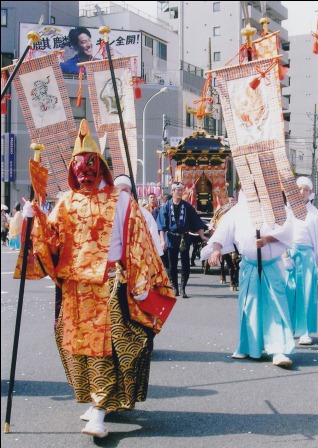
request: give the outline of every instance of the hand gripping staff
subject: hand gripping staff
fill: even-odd
[[[248,61],[252,61],[253,57],[252,48],[252,39],[251,41],[252,36],[256,33],[256,29],[250,25],[250,21],[249,16],[247,2],[243,1],[240,1],[245,18],[246,22],[246,27],[241,29],[241,35],[246,37],[246,43],[245,43],[247,51],[247,59]],[[261,249],[257,247],[257,253],[258,271],[259,277],[261,280],[262,270],[262,260]],[[260,239],[260,230],[256,229],[256,239]]]
[[[4,430],[5,434],[10,432],[10,424],[13,392],[14,386],[17,357],[22,311],[26,273],[31,231],[32,223],[33,218],[26,218],[27,222],[25,230],[24,241],[21,249],[23,253],[19,292],[17,310],[12,356],[10,374],[5,422]],[[34,200],[34,192],[35,192],[41,204],[45,199],[45,193],[48,174],[48,170],[40,165],[40,151],[44,149],[44,145],[37,143],[32,143],[29,149],[34,150],[34,160],[30,159],[30,175],[32,184],[31,188],[30,201]]]

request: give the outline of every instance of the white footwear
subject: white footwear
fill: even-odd
[[[311,345],[313,342],[312,338],[307,334],[303,335],[299,338],[299,345]]]
[[[102,438],[106,437],[108,435],[108,431],[106,429],[106,425],[104,422],[104,418],[106,413],[104,410],[100,410],[92,407],[90,419],[86,425],[84,429],[82,429],[81,433],[95,437]]]
[[[93,406],[91,406],[83,413],[85,414],[80,415],[80,419],[84,421],[89,421],[92,412]]]
[[[85,427],[85,428],[81,430],[81,433],[84,434],[99,438],[103,438],[107,436],[108,435],[108,431],[106,429],[106,424],[104,423],[95,423],[95,424],[88,422]]]
[[[236,351],[231,355],[232,358],[237,359],[244,359],[248,357],[248,355],[247,354],[243,354],[239,353]]]
[[[273,365],[278,366],[288,366],[292,365],[292,361],[286,356],[283,354],[275,354],[273,357]]]
[[[91,406],[83,413],[85,414],[80,415],[80,419],[84,421],[89,421],[90,419],[93,408],[93,406]],[[105,415],[107,415],[113,411],[107,411],[106,410]]]

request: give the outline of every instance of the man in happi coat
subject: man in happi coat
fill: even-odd
[[[306,219],[302,221],[294,217],[293,220],[293,247],[288,252],[289,257],[284,259],[285,265],[287,272],[287,295],[294,336],[299,338],[299,345],[310,345],[314,342],[309,334],[317,332],[317,278],[318,256],[318,210],[311,202],[311,198],[314,197],[312,179],[301,175],[296,181],[303,199],[306,205],[307,211]]]
[[[256,239],[256,229],[252,222],[245,196],[241,191],[238,203],[225,214],[220,223],[204,250],[208,254],[210,249],[208,261],[213,266],[218,266],[223,253],[233,252],[233,243],[237,246],[238,250],[242,257],[239,275],[239,294],[238,298],[239,318],[239,339],[236,351],[232,354],[233,358],[245,358],[249,356],[253,358],[260,358],[264,349],[269,355],[273,355],[273,364],[279,366],[289,366],[293,363],[287,355],[294,353],[295,349],[285,289],[285,273],[282,258],[283,253],[292,245],[292,218],[290,213],[282,226],[275,223],[273,227],[267,224],[264,216],[263,224],[260,230],[260,237]],[[261,275],[259,275],[257,253],[257,248],[261,249],[261,258],[262,268]]]
[[[62,303],[56,327],[56,338],[68,380],[74,390],[77,402],[92,404],[81,418],[88,421],[82,433],[101,438],[108,434],[104,419],[106,414],[113,411],[134,409],[135,403],[146,399],[154,335],[160,331],[163,323],[160,319],[143,311],[141,304],[154,291],[174,301],[173,290],[138,205],[131,196],[113,186],[113,180],[106,162],[90,134],[87,121],[82,120],[69,167],[68,179],[70,190],[62,194],[48,218],[35,204],[27,202],[24,208],[24,217],[34,217],[32,234],[33,260],[40,260],[43,276],[48,275],[61,287]],[[30,271],[35,272],[34,268],[27,266]]]
[[[172,186],[172,198],[165,203],[159,210],[157,219],[157,223],[163,250],[167,250],[168,256],[168,264],[169,276],[173,286],[175,295],[179,296],[178,271],[178,258],[180,253],[181,263],[181,294],[183,298],[189,298],[185,290],[190,274],[190,257],[189,253],[191,244],[191,240],[189,232],[197,232],[203,241],[209,240],[204,235],[205,224],[201,219],[193,206],[182,198],[184,187],[183,183],[174,183]]]

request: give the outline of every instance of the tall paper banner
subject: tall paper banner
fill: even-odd
[[[22,111],[32,143],[40,143],[45,145],[45,150],[41,156],[41,164],[49,170],[47,193],[48,197],[55,199],[60,192],[68,190],[67,176],[67,168],[70,161],[72,152],[71,147],[74,143],[76,136],[76,129],[68,94],[57,55],[51,54],[22,63],[13,81],[17,95],[19,99]],[[12,73],[14,66],[10,66],[7,70]]]
[[[129,175],[129,171],[125,151],[117,108],[116,101],[108,59],[98,61],[93,61],[85,64],[91,105],[95,126],[100,142],[105,140],[106,135],[112,161],[113,172],[115,177],[120,174],[125,174]],[[122,114],[123,122],[124,122],[132,169],[134,178],[136,178],[137,168],[137,138],[135,112],[132,77],[130,66],[130,57],[125,58],[116,58],[112,59],[115,75]]]
[[[279,35],[278,37],[279,31],[276,31],[278,32],[267,34],[267,35],[255,40],[252,42],[255,54],[257,55],[257,59],[261,59],[265,58],[274,57],[279,55]]]
[[[248,204],[252,219],[256,229],[260,229],[263,220],[260,205],[262,205],[266,221],[271,225],[275,223],[282,225],[286,219],[286,213],[282,193],[283,189],[296,217],[304,220],[306,216],[306,208],[299,193],[285,150],[284,129],[281,101],[281,92],[277,65],[280,57],[274,57],[261,59],[243,64],[215,70],[224,118],[233,158]]]

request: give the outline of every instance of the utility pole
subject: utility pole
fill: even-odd
[[[165,114],[163,114],[163,120],[162,139],[161,144],[162,142],[161,162],[161,184],[162,192],[164,187],[166,187],[165,180],[165,164],[164,159],[165,159],[164,155],[166,151],[165,144],[166,146],[167,140],[167,129],[166,129],[169,124],[169,120],[167,118]]]

